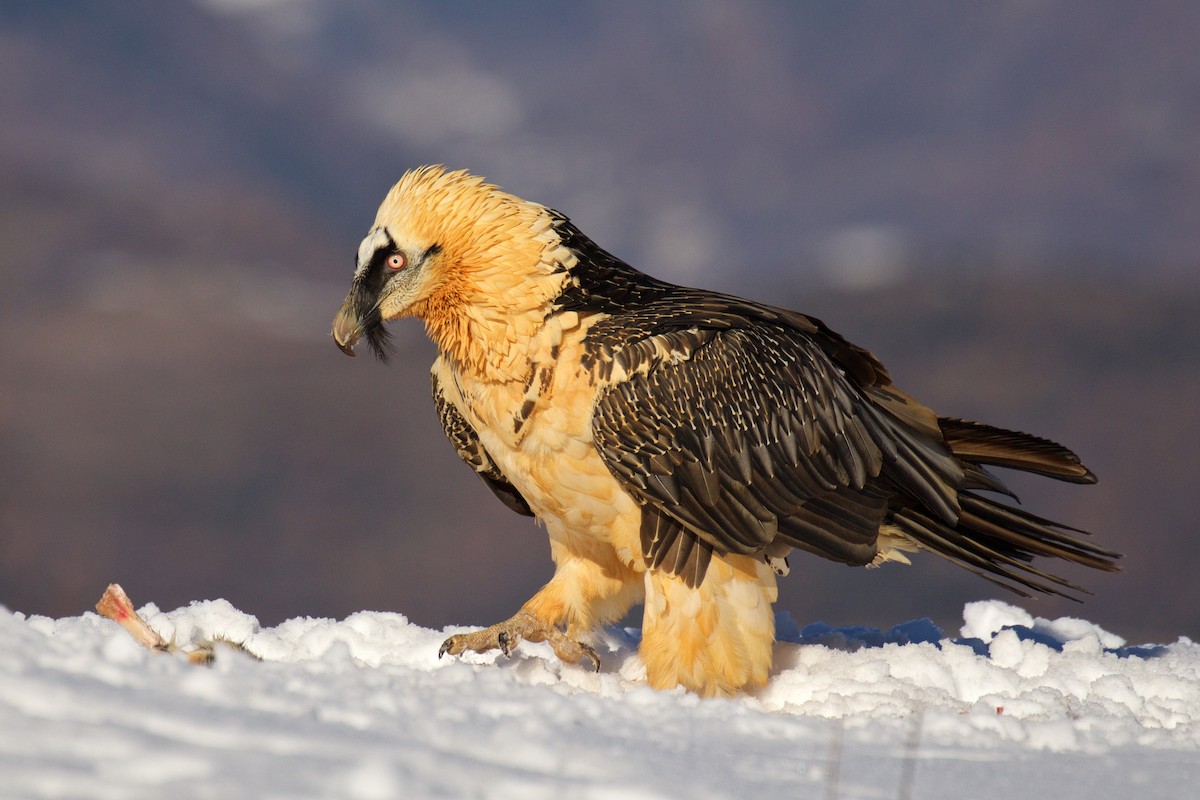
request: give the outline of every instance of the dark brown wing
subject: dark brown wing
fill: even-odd
[[[601,394],[593,422],[596,446],[612,472],[643,508],[642,545],[648,563],[699,585],[713,552],[776,555],[793,546],[854,565],[872,560],[881,524],[918,545],[1023,595],[1022,587],[1065,596],[1080,587],[1030,566],[1034,556],[1054,557],[1112,571],[1119,555],[1072,535],[1080,532],[979,494],[978,490],[1011,494],[985,465],[1011,468],[1086,484],[1096,479],[1069,450],[1046,440],[975,423],[944,419],[893,386],[886,370],[870,353],[850,343],[812,317],[730,296],[677,286],[644,275],[597,246],[564,217],[555,214],[555,229],[577,258],[557,308],[602,316],[588,331],[582,365],[596,381],[612,385]]]
[[[878,530],[887,512],[887,495],[878,478],[885,459],[883,421],[812,335],[785,325],[756,323],[727,329],[675,331],[648,338],[633,346],[656,356],[649,368],[632,348],[623,353],[620,362],[633,368],[633,376],[616,383],[600,396],[592,424],[597,449],[617,479],[644,506],[643,546],[648,562],[699,584],[711,553],[763,554],[771,544],[798,547],[847,564],[867,564],[875,555]]]
[[[435,372],[431,379],[431,387],[442,428],[461,459],[468,464],[500,500],[510,509],[520,514],[534,516],[526,500],[497,467],[483,446],[476,431],[448,398]]]

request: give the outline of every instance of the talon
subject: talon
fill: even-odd
[[[592,662],[593,671],[598,673],[600,670],[600,659],[593,647],[583,643],[578,643],[583,653],[583,656]]]
[[[499,648],[505,657],[510,657],[515,644],[511,639],[509,633],[505,631],[502,631],[498,633],[497,639]]]

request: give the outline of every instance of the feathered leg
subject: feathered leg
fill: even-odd
[[[667,689],[680,685],[703,696],[724,696],[745,689],[758,687],[766,683],[771,665],[774,628],[772,604],[778,598],[775,572],[761,559],[732,555],[714,557],[699,588],[690,588],[682,578],[657,570],[647,571],[643,636],[640,651],[651,687]]]

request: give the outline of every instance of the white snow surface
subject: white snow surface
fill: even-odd
[[[636,653],[638,631],[612,628],[597,638],[601,672],[559,663],[545,645],[522,644],[510,659],[496,654],[437,659],[438,646],[448,633],[415,626],[397,613],[360,612],[342,620],[296,618],[269,629],[221,599],[164,612],[149,604],[140,611],[153,628],[181,645],[217,636],[240,642],[263,660],[223,649],[212,668],[143,649],[114,623],[93,614],[55,620],[0,610],[0,798],[534,798],[1021,798],[1183,798],[1200,796],[1200,645],[1183,638],[1172,644],[1132,646],[1084,619],[1038,619],[998,600],[968,604],[959,636],[948,636],[926,619],[886,630],[799,625],[781,614],[773,674],[765,689],[723,701],[648,689]]]

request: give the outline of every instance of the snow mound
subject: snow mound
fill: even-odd
[[[141,615],[165,638],[181,645],[216,638],[243,643],[261,662],[235,650],[221,651],[211,669],[145,650],[114,623],[92,614],[58,620],[4,612],[0,621],[0,795],[26,797],[225,797],[722,797],[745,793],[760,797],[795,797],[800,787],[846,796],[894,796],[901,783],[921,797],[960,797],[967,779],[974,797],[1034,796],[1034,791],[1068,797],[1187,796],[1200,774],[1200,645],[1185,639],[1166,645],[1131,646],[1087,620],[1046,620],[999,601],[968,604],[959,636],[950,638],[926,619],[885,630],[798,624],[781,614],[772,680],[759,692],[723,701],[649,689],[636,653],[638,630],[608,629],[596,643],[604,665],[598,674],[558,662],[546,646],[523,643],[511,658],[490,654],[438,660],[438,646],[449,632],[417,627],[400,614],[361,612],[339,621],[299,617],[269,629],[221,599],[166,612],[147,605]],[[1004,768],[1015,759],[1023,763],[1019,782]]]

